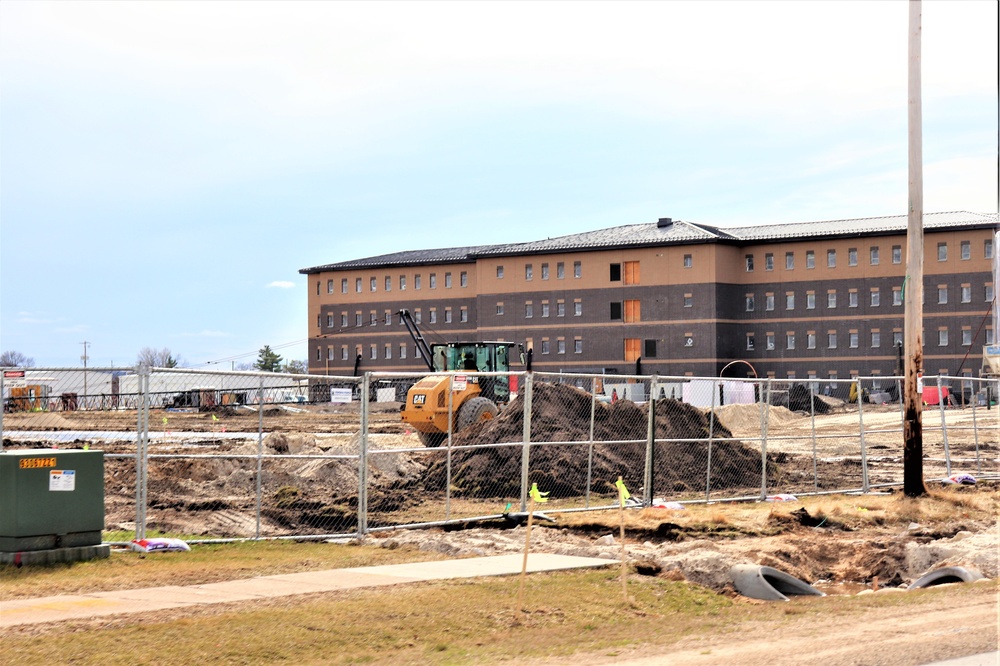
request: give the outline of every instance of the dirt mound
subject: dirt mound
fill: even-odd
[[[636,492],[641,487],[645,465],[649,407],[622,400],[613,404],[593,403],[589,393],[559,384],[535,383],[532,398],[530,480],[556,497],[579,497],[587,492],[589,479],[591,492],[614,494],[614,482],[620,474]],[[654,428],[656,443],[653,456],[653,492],[703,491],[705,487],[691,488],[686,483],[692,479],[705,479],[708,460],[708,416],[701,410],[676,400],[658,400]],[[464,449],[452,453],[452,484],[458,495],[483,498],[517,497],[520,493],[521,446]],[[737,441],[712,441],[711,488],[759,487],[761,464],[759,452]],[[452,439],[455,446],[521,441],[524,422],[523,396],[519,396],[493,420],[468,428]],[[443,460],[428,468],[426,482],[438,488],[445,482],[446,469]],[[712,436],[724,440],[733,437],[730,431],[716,420]],[[594,410],[593,455],[591,459],[588,443],[591,406]],[[553,445],[545,442],[581,442],[575,445]],[[778,473],[777,466],[769,462],[769,475]]]

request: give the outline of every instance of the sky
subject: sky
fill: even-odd
[[[190,367],[223,367],[252,362],[265,344],[289,360],[306,358],[307,292],[303,268],[398,251],[535,240],[668,217],[719,226],[828,220],[907,214],[907,1],[456,2],[56,2],[5,0],[0,5],[0,348],[33,358],[37,367],[80,367],[86,340],[89,367],[129,366],[143,348],[168,349]],[[992,0],[924,0],[921,7],[924,211],[997,212],[998,116],[997,3]]]

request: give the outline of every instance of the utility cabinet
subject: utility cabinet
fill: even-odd
[[[0,552],[16,552],[89,546],[101,544],[104,521],[104,453],[98,450],[25,449],[0,451]]]

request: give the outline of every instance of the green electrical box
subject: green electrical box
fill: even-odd
[[[101,543],[104,526],[104,453],[97,450],[67,450],[47,449],[13,450],[0,451],[0,552],[17,552],[96,545]]]

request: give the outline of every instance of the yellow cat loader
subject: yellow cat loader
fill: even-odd
[[[411,387],[401,408],[401,420],[417,431],[425,446],[438,447],[445,441],[450,427],[453,434],[476,423],[491,419],[499,413],[499,406],[509,402],[512,390],[516,391],[516,376],[474,377],[462,373],[489,372],[509,373],[511,348],[517,347],[520,353],[517,358],[524,362],[523,346],[510,342],[488,341],[452,342],[428,345],[408,311],[402,309],[398,314],[408,330],[430,371],[449,373],[424,377]]]

